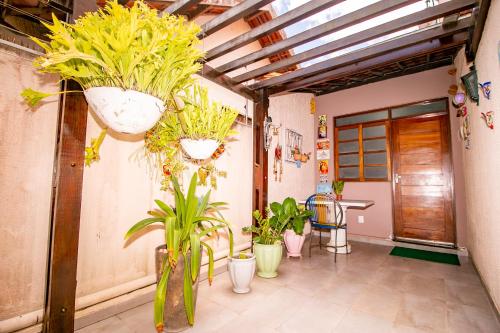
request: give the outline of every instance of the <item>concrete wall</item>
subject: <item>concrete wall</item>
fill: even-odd
[[[54,76],[36,74],[31,65],[32,58],[25,54],[19,55],[0,47],[0,72],[3,78],[0,83],[0,231],[1,235],[0,248],[0,321],[16,316],[41,309],[44,303],[49,226],[51,203],[52,176],[58,112],[58,98],[53,98],[34,112],[27,107],[20,95],[23,88],[29,87],[46,91],[58,91],[58,78]]]
[[[317,97],[317,115],[326,114],[328,121],[328,137],[333,148],[333,117],[357,112],[366,111],[442,97],[446,97],[449,86],[454,83],[453,77],[448,74],[448,66],[436,69],[370,84]],[[392,191],[390,182],[349,182],[345,184],[344,198],[375,200],[375,205],[365,210],[350,210],[348,216],[349,230],[351,234],[381,238],[389,238],[392,234],[393,221],[392,212]],[[450,114],[451,124],[453,160],[455,173],[456,218],[457,236],[458,245],[465,246],[466,241],[464,188],[463,171],[461,167],[461,156],[460,141],[456,135],[458,127],[452,110]],[[332,157],[330,161],[329,180],[333,179],[334,173],[332,148]],[[357,218],[360,214],[365,217],[365,224],[357,224]],[[315,128],[319,118],[315,117]],[[318,181],[318,172],[315,180]]]
[[[313,94],[293,94],[276,97],[271,97],[270,101],[269,114],[272,118],[274,124],[278,126],[281,125],[279,140],[283,148],[283,157],[285,152],[285,128],[291,129],[303,135],[303,151],[306,153],[312,152],[314,155],[314,143],[315,139],[314,124],[315,115],[310,114],[310,101]],[[287,197],[294,197],[297,201],[307,199],[307,197],[315,192],[315,175],[316,165],[313,158],[306,163],[302,163],[300,168],[297,168],[295,163],[286,162],[283,158],[283,173],[281,182],[275,180],[273,172],[273,165],[275,149],[278,142],[278,136],[273,136],[272,143],[268,153],[269,155],[269,162],[268,173],[269,177],[268,190],[268,202],[278,201],[281,202]]]
[[[493,89],[490,100],[485,99],[480,91],[479,106],[470,102],[465,103],[470,113],[471,131],[471,150],[465,150],[463,146],[459,147],[464,156],[463,165],[465,176],[465,188],[467,207],[467,229],[468,247],[474,262],[498,310],[500,310],[500,217],[500,179],[499,175],[500,165],[500,133],[499,129],[500,101],[500,46],[499,42],[500,30],[500,1],[492,1],[475,61],[479,82],[491,81]],[[469,67],[473,63],[467,64],[462,50],[457,57],[455,63],[457,70],[457,83],[461,76],[469,72]],[[495,130],[487,128],[483,119],[480,118],[480,113],[490,111],[495,111]]]

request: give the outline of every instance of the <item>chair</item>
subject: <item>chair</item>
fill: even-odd
[[[326,194],[314,194],[308,198],[305,205],[306,209],[310,210],[314,213],[309,219],[311,227],[309,246],[309,256],[311,256],[312,240],[314,230],[319,230],[320,234],[319,247],[322,248],[322,239],[321,235],[323,230],[329,230],[327,231],[335,230],[335,235],[334,246],[326,245],[324,246],[335,248],[335,255],[334,260],[336,263],[337,249],[339,248],[337,245],[337,229],[345,229],[346,245],[340,247],[347,247],[347,224],[343,220],[343,213],[342,208],[337,200],[332,195]]]

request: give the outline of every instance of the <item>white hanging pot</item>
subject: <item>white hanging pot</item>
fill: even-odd
[[[138,134],[146,131],[153,127],[160,118],[165,109],[164,102],[153,96],[133,90],[125,90],[115,87],[94,87],[84,91],[85,96],[88,103],[100,119],[109,127],[118,132],[130,134]]]
[[[220,144],[217,140],[211,139],[201,139],[197,140],[185,138],[180,140],[181,145],[183,149],[192,159],[196,159],[203,160],[209,158],[213,154]]]

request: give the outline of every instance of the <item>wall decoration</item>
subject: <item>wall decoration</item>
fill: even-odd
[[[327,175],[328,173],[328,164],[329,164],[328,160],[322,160],[320,161],[319,162],[319,170],[320,174]]]
[[[318,140],[317,141],[317,150],[329,150],[330,148],[330,140],[328,139],[320,139]]]
[[[317,193],[325,193],[327,194],[332,193],[332,189],[330,184],[328,183],[320,183],[318,184],[317,185]]]
[[[282,151],[282,147],[280,143],[278,142],[275,149],[273,167],[273,173],[275,177],[275,181],[277,181],[281,182],[283,173],[283,166]],[[278,171],[278,166],[279,168],[279,174]]]
[[[325,115],[320,115],[319,118],[318,134],[318,138],[322,139],[327,137],[327,116]]]
[[[452,100],[452,103],[455,108],[459,108],[463,106],[464,105],[466,100],[466,96],[465,93],[460,91],[455,94]]]
[[[485,120],[486,125],[491,129],[494,129],[494,121],[493,117],[494,113],[493,111],[488,111],[490,112],[482,113],[481,114],[481,118]]]
[[[465,117],[468,113],[467,108],[465,105],[461,107],[462,108],[457,109],[457,115],[455,116],[460,117]]]
[[[471,137],[470,139],[471,132],[470,119],[470,115],[468,114],[463,118],[463,122],[461,126],[460,125],[459,133],[460,137],[464,142],[466,150],[471,148]]]
[[[330,159],[330,140],[328,139],[319,139],[318,141],[317,139],[316,147],[317,151],[316,152],[316,156],[317,160],[326,160]]]
[[[316,112],[316,102],[314,97],[312,97],[310,101],[310,112],[311,114],[315,114]]]
[[[454,84],[455,85],[450,85],[448,92],[449,95],[453,96],[457,93],[458,89],[458,86]]]
[[[320,174],[319,178],[319,182],[322,183],[328,183],[328,175],[326,174]]]
[[[297,132],[290,129],[285,129],[285,160],[288,162],[295,163],[295,161],[300,160],[300,156],[300,152],[302,151],[303,136]],[[297,159],[294,158],[294,155],[299,155],[299,156],[295,156]]]
[[[462,83],[464,84],[467,94],[471,100],[475,101],[478,105],[479,99],[478,86],[478,82],[477,73],[474,66],[470,66],[470,72],[461,77]]]
[[[271,130],[272,126],[272,118],[269,116],[267,116],[264,121],[264,147],[267,152],[271,146],[272,140]]]
[[[491,81],[487,81],[483,83],[479,83],[479,85],[483,94],[486,99],[490,99],[491,89]]]
[[[319,160],[329,160],[330,158],[330,151],[328,150],[317,150],[316,153],[316,159]]]

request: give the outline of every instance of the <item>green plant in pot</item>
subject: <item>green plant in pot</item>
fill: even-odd
[[[287,257],[301,257],[301,251],[305,240],[304,227],[307,219],[314,214],[313,212],[305,209],[304,205],[297,205],[295,199],[288,197],[282,202],[284,203],[273,202],[270,207],[275,219],[276,217],[280,221],[287,221],[283,238],[287,249]]]
[[[256,225],[249,226],[242,229],[245,232],[251,232],[255,234],[253,239],[254,245],[254,253],[256,258],[257,268],[257,275],[264,278],[273,278],[278,275],[277,270],[281,261],[282,255],[282,235],[288,221],[288,219],[280,221],[276,216],[270,216],[270,209],[266,209],[266,218],[257,210],[252,214],[256,221]]]
[[[34,64],[41,72],[56,73],[63,79],[71,79],[80,84],[88,102],[97,115],[106,125],[119,132],[130,133],[141,133],[151,128],[161,116],[169,102],[173,101],[175,95],[192,85],[194,81],[193,75],[201,69],[199,61],[203,56],[203,52],[199,47],[200,42],[197,36],[201,28],[194,23],[186,21],[182,16],[169,15],[165,13],[161,15],[142,1],[135,1],[131,9],[121,5],[115,0],[107,2],[104,9],[88,13],[76,20],[74,24],[69,24],[59,21],[54,15],[52,24],[43,23],[50,31],[48,43],[35,38],[31,38],[45,50],[45,54],[35,60]],[[30,105],[34,105],[44,98],[53,94],[26,89],[22,94]]]
[[[344,185],[345,185],[344,181],[338,180],[332,182],[332,187],[336,196],[337,201],[338,200],[342,200],[342,194],[344,189]]]
[[[208,276],[210,284],[213,277],[214,261],[212,248],[203,240],[207,238],[216,236],[218,231],[222,229],[226,230],[228,234],[230,250],[229,256],[232,257],[233,247],[233,235],[228,223],[220,216],[219,209],[226,203],[216,202],[209,203],[210,191],[199,198],[195,195],[197,184],[197,177],[195,173],[191,179],[187,193],[184,196],[176,177],[172,179],[174,191],[175,207],[171,207],[159,200],[155,201],[160,209],[148,213],[152,216],[138,222],[127,231],[125,240],[143,230],[149,225],[158,223],[164,226],[166,245],[160,246],[156,249],[157,286],[154,301],[154,322],[158,332],[177,332],[187,328],[194,323],[197,288],[201,263],[202,248],[206,249],[209,261],[208,268]]]

